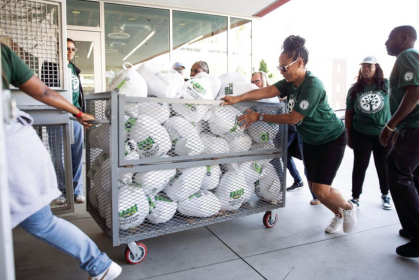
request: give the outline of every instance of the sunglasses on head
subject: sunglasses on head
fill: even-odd
[[[298,59],[293,62],[285,66],[277,66],[277,68],[278,70],[283,72],[287,72],[287,69],[292,65],[298,61],[300,59]]]
[[[67,47],[67,51],[70,52],[70,51],[75,52],[79,49],[75,48],[71,48]]]

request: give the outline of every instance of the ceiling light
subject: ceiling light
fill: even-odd
[[[75,14],[81,14],[81,12],[76,10],[73,10],[72,13]]]
[[[127,56],[123,58],[123,62],[124,61],[133,53],[145,43],[154,35],[156,31],[152,31],[145,39],[130,52]]]
[[[89,52],[88,53],[87,58],[88,60],[90,56],[93,49],[93,41],[90,46]]]
[[[128,20],[131,21],[135,21],[137,19],[133,17],[129,17]]]
[[[178,26],[185,26],[187,24],[182,22],[178,24],[180,25]]]

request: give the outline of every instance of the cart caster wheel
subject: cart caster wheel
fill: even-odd
[[[275,227],[276,223],[277,225],[278,217],[276,213],[275,215],[275,220],[271,219],[271,212],[266,212],[263,218],[263,223],[267,228],[271,228]]]
[[[134,255],[131,251],[128,246],[126,247],[125,252],[125,257],[128,263],[133,264],[137,264],[143,261],[145,258],[147,254],[147,248],[144,244],[140,242],[136,242],[137,245],[140,251],[140,255],[138,256],[134,256]]]

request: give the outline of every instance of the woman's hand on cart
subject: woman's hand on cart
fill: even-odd
[[[87,129],[90,129],[88,128],[94,125],[88,122],[95,119],[96,118],[92,115],[85,113],[84,113],[79,117],[77,117],[77,121],[81,124]]]
[[[226,105],[233,105],[241,101],[239,99],[237,96],[226,96],[220,99],[224,101],[221,105],[223,106]]]
[[[246,129],[253,123],[258,121],[260,116],[260,113],[258,113],[249,109],[247,109],[245,114],[240,117],[239,116],[238,122],[241,128],[242,127],[244,126],[245,130]]]

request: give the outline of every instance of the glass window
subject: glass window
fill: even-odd
[[[201,60],[207,62],[209,69],[211,75],[218,76],[227,72],[227,17],[202,14],[176,11],[173,11],[173,53],[172,62],[181,62],[186,67],[185,76],[189,78],[190,69],[194,63]]]
[[[231,55],[229,59],[229,72],[238,72],[250,77],[252,70],[252,21],[245,19],[235,18],[231,17],[230,20],[230,43]]]
[[[70,25],[82,26],[95,27],[100,27],[100,6],[99,2],[82,1],[74,0],[66,0],[67,8],[67,24]]]
[[[152,60],[160,64],[169,64],[169,10],[147,8],[114,4],[105,4],[105,36],[106,70],[112,70],[115,72],[121,70],[123,62],[128,62],[137,66],[144,62]]]

